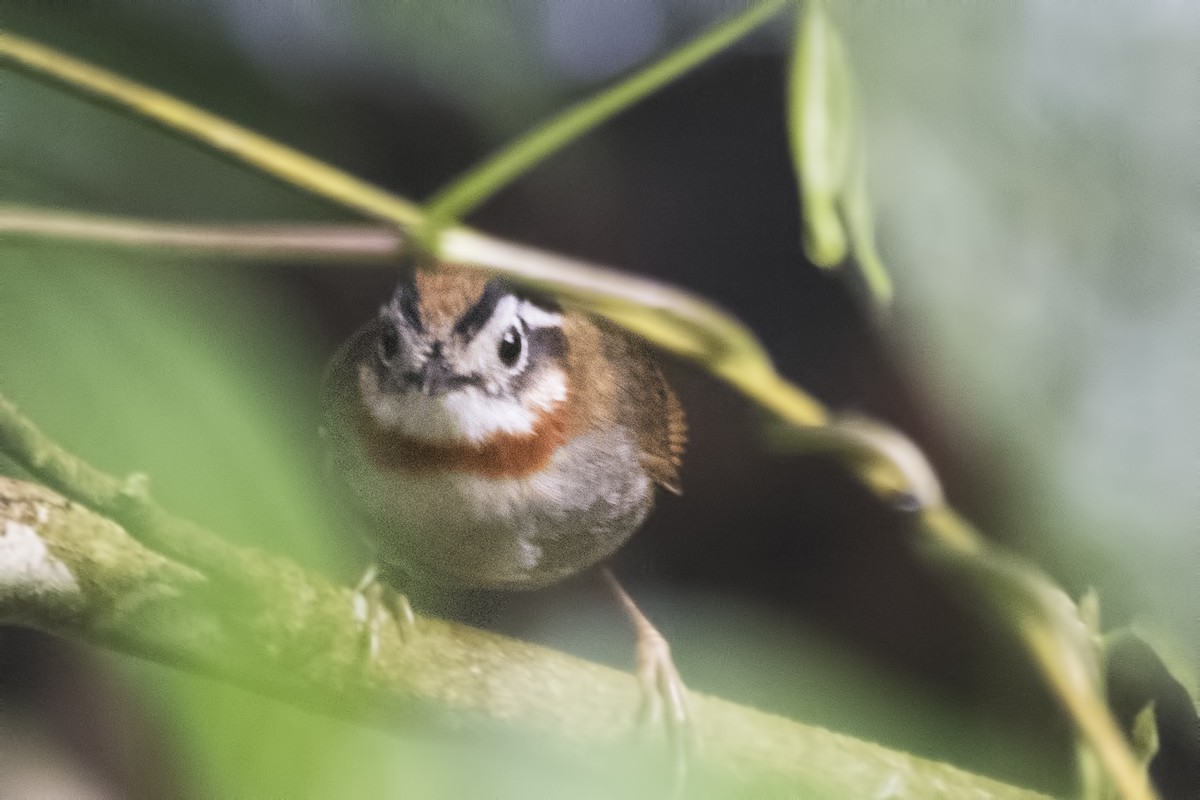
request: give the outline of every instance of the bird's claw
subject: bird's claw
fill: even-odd
[[[407,596],[379,580],[377,567],[373,566],[366,571],[356,587],[352,597],[354,618],[363,635],[363,646],[372,662],[378,656],[381,633],[386,625],[393,625],[402,643],[411,639],[415,631],[415,615]]]
[[[669,644],[666,639],[640,610],[609,570],[604,570],[603,574],[634,627],[637,641],[637,665],[636,672],[641,692],[641,703],[638,716],[640,733],[644,736],[657,736],[665,734],[672,757],[672,797],[681,797],[686,785],[689,764],[700,747],[689,708],[687,689],[672,658]]]
[[[689,707],[687,689],[671,656],[669,644],[659,631],[652,627],[638,625],[637,676],[641,692],[641,704],[639,712],[639,726],[643,735],[657,736],[664,733],[672,756],[674,796],[680,796],[686,781],[688,765],[698,749],[698,742]]]

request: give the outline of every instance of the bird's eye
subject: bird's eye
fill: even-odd
[[[380,355],[384,361],[389,361],[397,355],[399,348],[399,336],[396,330],[392,326],[387,326],[383,330],[380,336],[379,343],[379,351]]]
[[[502,335],[498,348],[498,355],[502,363],[508,367],[513,367],[520,357],[523,346],[523,337],[516,327],[511,327]]]

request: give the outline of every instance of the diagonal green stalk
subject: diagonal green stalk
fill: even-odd
[[[60,83],[89,99],[99,101],[125,111],[139,119],[150,121],[174,133],[198,142],[277,179],[350,209],[404,226],[419,225],[424,216],[419,206],[314,158],[170,95],[145,86],[25,38],[0,30],[0,62],[8,62],[37,78]]]
[[[497,152],[441,190],[425,204],[432,224],[439,227],[456,222],[529,169],[574,140],[733,44],[778,13],[795,0],[761,0],[743,12],[712,28],[676,50],[608,89],[567,109]]]

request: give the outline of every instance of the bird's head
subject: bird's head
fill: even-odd
[[[434,272],[418,271],[412,279],[402,282],[374,321],[371,350],[360,367],[360,393],[375,424],[429,443],[479,443],[497,434],[522,435],[533,432],[540,418],[554,409],[567,398],[566,341],[561,310],[551,302],[531,296],[476,271],[446,266]]]

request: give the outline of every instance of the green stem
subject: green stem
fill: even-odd
[[[419,206],[314,158],[165,93],[145,86],[35,42],[0,30],[0,58],[38,78],[60,83],[86,97],[129,112],[136,118],[151,121],[174,133],[204,144],[230,158],[248,165],[272,177],[353,210],[404,226],[419,225],[425,216]]]
[[[329,224],[260,223],[254,224],[181,224],[0,205],[0,239],[19,238],[52,239],[113,247],[168,250],[173,254],[205,255],[266,260],[348,260],[384,263],[398,258],[405,239],[397,228],[377,223]]]
[[[425,204],[432,225],[442,227],[456,222],[523,173],[558,150],[734,43],[778,13],[794,0],[762,0],[733,18],[714,27],[663,58],[599,94],[569,108],[502,149],[440,191]]]

